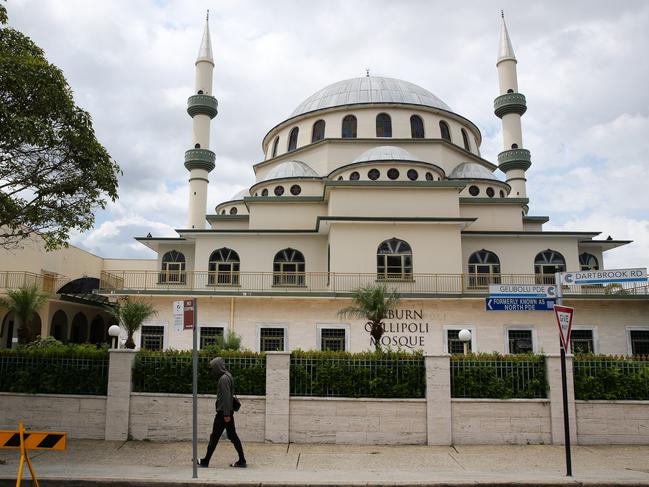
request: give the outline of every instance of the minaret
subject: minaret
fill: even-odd
[[[517,73],[516,67],[517,63],[502,11],[501,10],[502,23],[498,58],[496,65],[498,70],[500,95],[494,101],[494,107],[495,115],[502,119],[504,150],[498,156],[499,168],[506,174],[507,182],[512,188],[509,197],[520,198],[527,198],[525,171],[531,166],[530,152],[523,148],[521,125],[521,117],[526,111],[526,100],[524,95],[518,92]]]
[[[195,94],[189,97],[187,112],[193,119],[192,142],[194,148],[185,152],[185,167],[190,172],[189,183],[189,197],[188,228],[197,229],[204,229],[207,203],[208,176],[215,166],[215,153],[209,150],[211,121],[217,114],[218,101],[212,95],[212,79],[214,64],[209,29],[209,11],[208,11],[202,40],[196,63]]]

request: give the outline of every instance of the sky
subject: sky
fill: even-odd
[[[300,102],[326,85],[366,73],[408,80],[427,89],[479,127],[483,136],[481,155],[493,163],[502,149],[501,121],[493,115],[493,99],[499,94],[496,61],[500,28],[500,12],[503,8],[518,63],[519,91],[527,96],[528,111],[523,118],[523,146],[532,152],[532,166],[527,173],[531,215],[550,216],[545,231],[601,231],[601,237],[635,241],[605,254],[605,268],[649,267],[649,55],[649,2],[638,0],[615,2],[597,0],[528,2],[479,0],[459,2],[414,0],[245,1],[227,0],[8,0],[9,25],[28,35],[44,50],[48,60],[63,70],[78,105],[91,113],[97,137],[121,167],[119,200],[96,212],[95,228],[85,234],[73,233],[71,243],[106,258],[154,258],[154,253],[134,240],[133,236],[175,236],[174,229],[187,226],[188,174],[183,165],[184,151],[191,148],[191,120],[186,111],[187,97],[193,94],[194,66],[204,26],[205,13],[208,8],[215,64],[213,91],[219,102],[219,113],[212,123],[211,149],[216,153],[216,167],[209,177],[208,214],[218,204],[254,182],[253,164],[262,160],[261,140],[268,130],[286,118]]]

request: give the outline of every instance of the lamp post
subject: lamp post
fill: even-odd
[[[459,340],[463,343],[464,355],[468,355],[468,348],[470,341],[471,343],[472,335],[469,329],[463,329],[459,331],[458,336]]]
[[[118,339],[120,332],[120,327],[117,325],[113,325],[108,328],[108,333],[111,338],[111,348],[116,349],[118,348]]]

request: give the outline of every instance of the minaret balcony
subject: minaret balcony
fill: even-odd
[[[502,152],[498,154],[499,169],[505,173],[511,170],[518,169],[525,171],[531,166],[531,158],[530,151],[525,149],[510,149]]]
[[[210,172],[215,168],[215,153],[206,149],[190,149],[185,152],[185,162],[184,164],[187,170],[201,169]]]
[[[192,117],[198,114],[208,115],[212,119],[218,114],[218,102],[216,98],[212,96],[203,94],[198,94],[189,97],[187,104],[187,112]]]
[[[526,103],[526,99],[524,95],[519,93],[507,93],[494,99],[494,112],[497,117],[502,118],[505,114],[514,113],[522,115],[527,111]]]

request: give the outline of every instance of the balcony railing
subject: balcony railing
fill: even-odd
[[[35,285],[39,290],[49,293],[54,293],[69,280],[69,278],[21,271],[0,271],[0,290],[11,289],[15,289],[33,286]]]
[[[155,271],[115,271],[102,271],[100,294],[123,293],[173,293],[184,294],[195,292],[214,294],[235,294],[256,293],[271,294],[294,293],[349,293],[358,287],[383,283],[403,294],[461,295],[465,294],[486,295],[490,284],[534,285],[540,283],[539,276],[532,274],[411,274],[409,279],[386,279],[384,275],[355,273],[299,272],[234,272],[188,271],[165,272]],[[647,286],[634,287],[632,283],[627,283],[614,288],[598,285],[576,285],[563,287],[563,295],[649,295]]]

